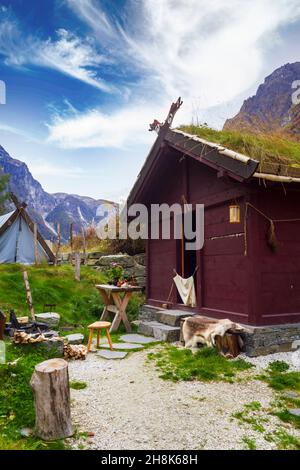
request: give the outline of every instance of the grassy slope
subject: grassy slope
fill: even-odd
[[[36,313],[45,311],[44,304],[57,304],[53,311],[57,311],[61,316],[62,323],[85,324],[99,314],[102,308],[102,302],[100,297],[93,285],[105,281],[105,276],[88,267],[82,267],[81,272],[81,282],[74,281],[74,268],[68,265],[58,267],[44,266],[26,268],[28,273],[31,290]],[[28,315],[29,311],[27,306],[21,265],[12,264],[10,265],[0,265],[0,307],[7,313],[10,307],[16,310],[17,316]]]
[[[300,165],[300,143],[283,138],[278,135],[250,134],[246,134],[236,131],[218,131],[205,126],[183,125],[178,129],[193,135],[198,136],[211,142],[220,144],[228,148],[239,152],[259,161],[272,162],[280,162],[294,166]]]

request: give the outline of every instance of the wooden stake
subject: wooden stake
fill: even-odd
[[[0,311],[0,341],[4,340],[4,334],[6,319],[6,317],[3,312]]]
[[[32,298],[29,281],[28,279],[28,275],[26,270],[24,270],[23,273],[24,282],[25,286],[27,302],[29,307],[30,313],[33,321],[35,321],[35,315]]]
[[[33,374],[30,382],[33,389],[35,400],[35,409],[36,413],[35,428],[37,436],[46,441],[61,439],[72,436],[73,432],[70,409],[70,392],[69,385],[68,364],[64,359],[54,358],[43,362],[35,366],[35,370]]]
[[[86,240],[84,227],[81,228],[82,235],[83,247],[83,251],[84,263],[85,265],[87,260],[86,251]]]
[[[70,248],[72,254],[73,251],[73,223],[71,223],[70,226]]]
[[[76,252],[75,255],[75,279],[76,281],[80,281],[80,274],[81,258],[80,253]]]
[[[38,264],[39,260],[38,255],[38,247],[37,230],[37,225],[38,224],[34,223],[34,254],[35,264]]]
[[[60,251],[61,237],[61,228],[60,223],[57,223],[57,244],[55,258],[55,265],[57,265],[59,252]]]

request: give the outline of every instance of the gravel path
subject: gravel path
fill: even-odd
[[[253,401],[259,401],[263,407],[268,407],[273,398],[272,392],[265,383],[253,380],[233,384],[223,383],[180,382],[174,383],[160,379],[153,361],[146,361],[149,350],[131,354],[124,360],[107,361],[94,354],[89,354],[87,360],[70,362],[69,370],[71,379],[84,381],[89,385],[84,390],[71,390],[73,421],[81,431],[95,434],[82,442],[85,448],[114,450],[119,449],[244,449],[246,444],[241,440],[244,436],[255,438],[257,449],[272,449],[276,444],[266,441],[261,433],[253,431],[250,425],[245,424],[239,425],[238,421],[232,418],[232,413],[243,410],[243,405]],[[268,415],[268,421],[265,425],[267,432],[273,432],[279,424],[277,418]],[[73,446],[77,447],[80,441],[72,441]],[[290,429],[286,429],[290,433],[296,434]]]

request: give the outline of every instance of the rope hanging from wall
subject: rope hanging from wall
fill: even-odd
[[[248,252],[247,229],[247,225],[249,208],[251,208],[263,217],[269,222],[269,227],[266,235],[268,244],[274,253],[276,252],[278,244],[275,229],[275,223],[292,222],[300,222],[300,218],[290,219],[272,219],[269,217],[259,209],[247,201],[245,205],[246,206],[244,218],[244,242],[245,246],[244,255],[247,256]]]

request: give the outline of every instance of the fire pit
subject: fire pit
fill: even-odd
[[[46,332],[50,330],[49,326],[45,323],[39,322],[34,322],[20,323],[17,318],[15,314],[14,310],[10,310],[10,319],[9,323],[6,324],[5,329],[5,334],[12,337],[14,336],[15,332],[24,332],[28,334],[41,334],[41,332]]]

